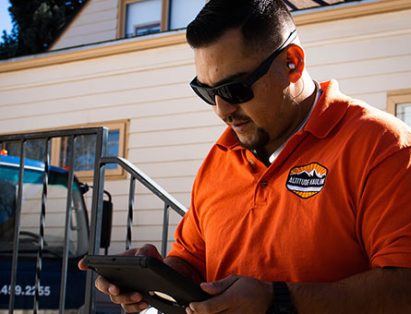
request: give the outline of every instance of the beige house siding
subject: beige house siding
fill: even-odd
[[[307,58],[308,68],[313,77],[319,80],[325,80],[331,77],[338,79],[342,90],[351,96],[366,100],[372,105],[383,110],[387,110],[387,92],[398,89],[411,88],[411,29],[410,24],[411,10],[405,10],[396,12],[367,16],[339,21],[308,25],[300,28],[300,34],[307,52]]]
[[[116,38],[117,30],[118,5],[116,0],[90,0],[75,18],[70,25],[62,34],[52,47],[51,50],[55,50],[70,47],[109,40],[113,40]]]
[[[203,158],[224,127],[212,112],[211,108],[199,100],[187,85],[195,74],[191,50],[185,43],[170,46],[113,55],[92,59],[1,73],[0,63],[0,133],[52,128],[89,123],[129,119],[130,125],[128,140],[128,159],[144,171],[187,207],[189,204],[191,186],[196,172]],[[393,12],[300,26],[299,31],[307,53],[307,67],[316,80],[337,79],[344,93],[366,100],[375,107],[385,110],[389,91],[411,88],[411,9]],[[149,194],[146,189],[137,186],[133,236],[136,246],[146,242],[160,243],[163,205]],[[127,196],[129,185],[128,180],[108,181],[106,186],[113,194],[115,210],[113,234],[113,252],[123,251],[127,216]],[[179,220],[178,216],[173,214],[170,235]]]
[[[192,51],[185,44],[89,60],[37,68],[0,74],[0,91],[1,133],[20,132],[25,130],[46,129],[82,124],[126,119],[130,119],[128,151],[128,159],[149,175],[188,208],[191,187],[196,170],[214,140],[222,130],[222,126],[214,115],[210,114],[210,108],[194,97],[187,83],[194,74]],[[138,185],[137,189],[134,238],[139,240],[137,245],[147,242],[160,243],[163,204],[150,195],[148,191]],[[113,235],[113,241],[118,241],[114,250],[120,251],[124,248],[125,230],[124,226],[127,220],[127,196],[130,182],[124,181],[108,181],[106,187],[113,195],[115,209]],[[180,218],[172,214],[172,221],[175,226]],[[172,225],[170,235],[174,234]]]

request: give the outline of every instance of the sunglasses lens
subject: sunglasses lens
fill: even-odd
[[[202,86],[197,86],[192,83],[193,84],[190,84],[195,93],[202,99],[206,102],[211,105],[215,105],[215,94],[205,88],[201,87]]]
[[[225,86],[218,90],[218,95],[220,96],[226,101],[232,104],[239,104],[247,101],[253,98],[254,97],[252,89],[248,86],[239,83],[235,83],[233,84],[229,84]]]
[[[216,105],[215,98],[216,94],[231,104],[239,104],[247,101],[253,98],[254,96],[252,89],[248,86],[241,83],[231,83],[218,87],[214,89],[201,86],[196,82],[195,78],[190,84],[190,85],[197,95],[206,102],[211,105]]]

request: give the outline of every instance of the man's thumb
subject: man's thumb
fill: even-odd
[[[163,260],[163,259],[155,246],[151,244],[145,244],[145,245],[138,249],[135,253],[135,255],[139,255],[150,256],[158,259],[159,260]]]
[[[200,287],[206,292],[211,295],[216,295],[220,294],[226,290],[238,280],[238,276],[231,275],[221,280],[220,280],[212,282],[204,282],[200,284]]]

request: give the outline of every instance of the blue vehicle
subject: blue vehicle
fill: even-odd
[[[23,195],[20,224],[18,262],[14,309],[21,313],[32,313],[34,300],[37,254],[40,243],[39,228],[40,230],[41,204],[43,187],[44,163],[37,161],[26,159],[24,168]],[[62,261],[64,242],[65,218],[66,214],[68,171],[58,167],[50,166],[48,178],[46,220],[44,231],[44,240],[42,269],[40,277],[39,298],[39,310],[58,310],[59,304]],[[19,177],[20,158],[11,156],[0,156],[0,313],[6,313],[9,306],[11,274],[12,270],[13,242],[15,224]],[[88,252],[89,224],[85,201],[83,195],[89,189],[74,177],[74,184],[72,190],[72,198],[68,265],[65,308],[67,313],[77,313],[84,303],[86,273],[78,270],[77,266],[78,260]],[[109,218],[103,228],[102,242],[106,248],[110,243],[111,219]],[[110,208],[106,215],[111,218],[111,207]],[[103,313],[115,313],[110,310]]]

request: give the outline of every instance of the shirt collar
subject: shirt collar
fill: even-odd
[[[318,138],[325,138],[334,128],[338,124],[345,114],[347,110],[350,98],[340,92],[337,81],[331,79],[331,81],[320,83],[323,92],[319,99],[317,104],[313,110],[311,116],[302,130],[309,132],[314,136]]]
[[[238,140],[232,130],[231,127],[227,127],[223,133],[217,141],[216,144],[218,147],[224,150],[232,150],[239,149],[243,148],[238,141]]]

